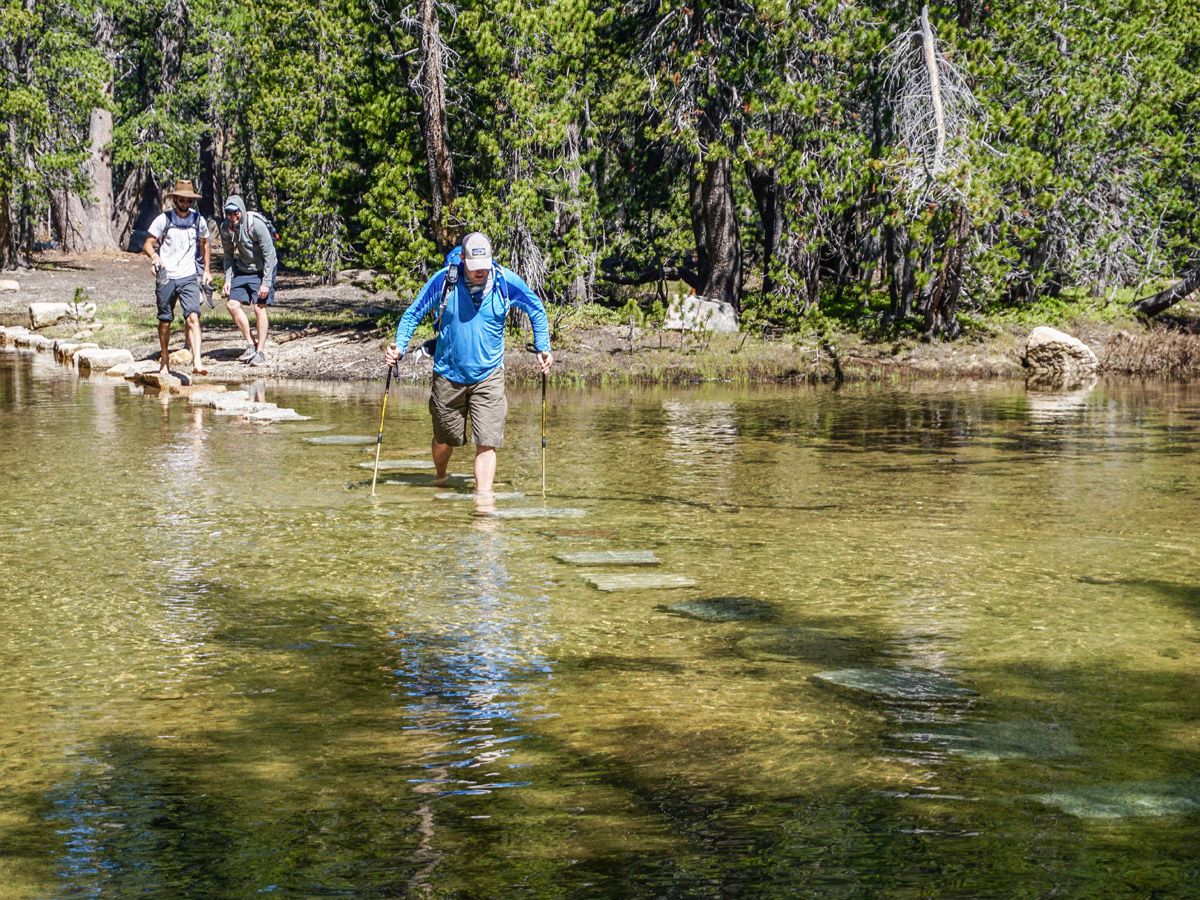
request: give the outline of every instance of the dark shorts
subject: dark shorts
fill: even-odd
[[[470,419],[473,442],[476,446],[503,447],[507,402],[505,392],[504,369],[500,366],[479,383],[464,385],[434,374],[429,406],[432,418],[435,441],[455,447],[464,445],[466,441],[466,421]]]
[[[232,277],[230,298],[246,305],[265,305],[269,306],[275,304],[275,289],[273,282],[267,298],[264,302],[258,299],[258,292],[263,279],[261,275],[254,273],[248,274],[236,274]]]
[[[185,319],[193,313],[200,316],[200,301],[199,280],[197,276],[189,276],[184,278],[170,279],[156,286],[157,319],[161,322],[173,321],[175,298],[178,297],[181,312]]]

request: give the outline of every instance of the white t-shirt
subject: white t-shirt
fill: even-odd
[[[186,228],[176,226],[168,228],[168,215],[164,212],[153,221],[148,230],[150,235],[160,242],[158,251],[168,278],[173,279],[198,275],[196,257],[197,229],[195,223]],[[209,229],[204,216],[199,216],[199,235],[201,239],[209,239]]]

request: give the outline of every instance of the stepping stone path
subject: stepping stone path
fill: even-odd
[[[377,442],[377,435],[324,435],[320,436],[303,438],[306,443],[317,445],[352,445],[373,444]]]
[[[380,460],[378,464],[379,471],[409,470],[418,470],[431,469],[435,467],[433,461],[429,459],[422,459],[418,460]],[[374,470],[376,464],[372,461],[355,463],[359,467]]]
[[[474,476],[463,474],[448,474],[440,486],[435,484],[436,479],[433,474],[418,473],[409,475],[394,476],[390,478],[380,480],[381,484],[416,486],[435,486],[439,487],[454,486],[465,486],[474,483]]]
[[[655,566],[661,563],[652,550],[637,550],[633,551],[590,551],[557,553],[554,558],[565,563],[575,565],[610,565]]]
[[[998,761],[1023,758],[1046,759],[1074,756],[1080,754],[1080,749],[1066,729],[1053,723],[1030,721],[1006,722],[967,722],[925,726],[914,732],[893,734],[894,738],[928,746],[933,749],[979,761]]]
[[[610,592],[630,590],[668,589],[694,587],[696,583],[693,579],[678,575],[653,573],[582,573],[580,577],[590,585],[602,591]]]
[[[564,518],[573,518],[582,517],[587,514],[583,509],[566,508],[518,507],[492,510],[482,514],[488,517],[506,519]]]
[[[748,597],[716,597],[685,601],[665,606],[658,606],[659,610],[676,615],[708,622],[716,622],[769,620],[777,617],[777,611],[773,605],[759,599]]]
[[[1052,792],[1033,796],[1034,800],[1080,818],[1095,819],[1117,819],[1131,817],[1159,817],[1200,813],[1200,779],[1184,779],[1177,781],[1128,782]]]
[[[480,496],[474,493],[460,492],[442,492],[434,495],[434,499],[456,501],[469,500],[474,501]],[[500,501],[523,499],[525,495],[521,492],[508,492],[506,493],[493,493],[490,499]]]
[[[966,699],[975,696],[975,692],[936,672],[908,669],[845,669],[821,672],[810,676],[813,681],[821,685],[847,690],[879,699],[902,701],[941,701]]]

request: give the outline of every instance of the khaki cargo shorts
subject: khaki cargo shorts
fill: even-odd
[[[439,443],[457,447],[466,444],[466,419],[470,419],[473,442],[476,446],[502,447],[507,409],[505,390],[504,371],[502,365],[476,384],[459,384],[434,373],[429,408],[433,422],[434,439]]]

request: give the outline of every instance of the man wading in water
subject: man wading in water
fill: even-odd
[[[508,311],[514,304],[529,316],[542,373],[548,373],[553,363],[546,312],[542,302],[516,273],[493,263],[490,240],[477,231],[464,237],[461,247],[461,263],[452,263],[429,279],[397,324],[396,342],[385,350],[385,363],[390,367],[400,361],[418,323],[437,306],[438,326],[429,407],[433,423],[432,455],[438,484],[443,483],[454,447],[465,445],[468,417],[476,450],[474,469],[476,491],[480,494],[491,494],[496,470],[496,448],[502,446],[507,407],[504,379],[504,329]]]

